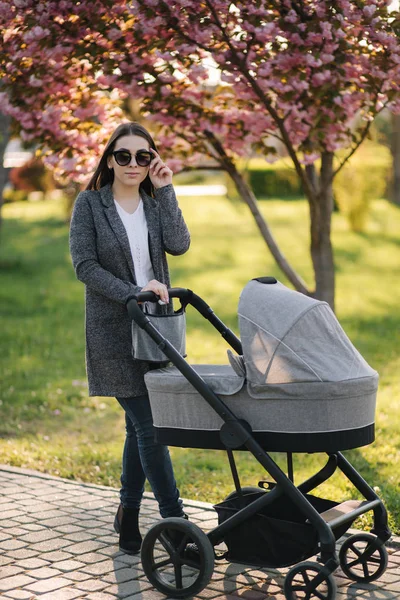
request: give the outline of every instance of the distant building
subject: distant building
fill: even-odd
[[[3,168],[10,169],[15,167],[19,167],[25,164],[27,161],[33,157],[34,153],[32,150],[26,150],[22,147],[20,139],[13,139],[9,141],[4,154]]]

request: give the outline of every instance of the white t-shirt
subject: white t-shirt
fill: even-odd
[[[137,209],[131,214],[125,211],[114,198],[115,204],[119,215],[125,227],[127,234],[135,270],[136,282],[138,286],[143,287],[151,280],[154,279],[154,273],[150,257],[148,239],[148,229],[142,199],[140,199]]]

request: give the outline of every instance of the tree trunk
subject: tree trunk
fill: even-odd
[[[263,238],[276,262],[282,271],[296,290],[307,295],[310,294],[306,284],[302,279],[292,268],[285,257],[280,250],[274,238],[268,225],[259,210],[256,197],[232,162],[225,162],[225,168],[235,184],[238,192],[243,201],[248,205]]]
[[[310,209],[311,254],[315,277],[316,288],[314,295],[317,299],[328,302],[334,311],[335,285],[335,272],[333,250],[331,242],[331,219],[333,208],[333,193],[332,184],[333,162],[334,153],[324,153],[321,157],[321,170],[317,189],[314,187],[316,194],[315,198],[309,199]],[[309,178],[315,167],[312,164],[308,169]]]
[[[7,115],[5,115],[0,112],[0,229],[1,231],[2,219],[2,208],[4,200],[3,199],[3,191],[7,181],[7,171],[4,167],[4,160],[5,150],[9,140],[9,133],[10,117]]]
[[[392,114],[392,127],[391,146],[393,166],[393,173],[391,194],[391,199],[395,204],[400,205],[400,114],[396,115]]]

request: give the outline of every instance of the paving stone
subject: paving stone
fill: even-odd
[[[30,545],[30,549],[39,552],[48,552],[58,550],[65,547],[70,545],[72,543],[68,540],[65,540],[61,538],[53,538],[55,539],[45,540],[45,541],[33,544]],[[68,550],[69,553],[69,547]]]
[[[48,593],[42,594],[38,597],[37,596],[38,600],[72,600],[80,598],[86,598],[86,595],[82,596],[82,591],[77,589],[71,588],[63,588],[56,591],[52,591]]]
[[[71,542],[75,541],[79,542],[80,541],[86,541],[90,539],[93,539],[93,533],[88,533],[87,531],[85,532],[80,532],[68,534],[64,535],[64,539],[70,540]]]
[[[5,511],[1,513],[1,521],[2,521],[14,518],[15,517],[20,516],[20,510],[15,508],[15,506],[14,504],[12,510]]]
[[[70,524],[72,520],[69,516],[61,516],[57,517],[54,517],[41,520],[41,522],[44,526],[53,528],[54,527]]]
[[[26,585],[36,581],[31,577],[29,577],[23,574],[20,574],[8,577],[0,580],[0,591],[6,591],[25,586]]]
[[[98,592],[94,592],[96,593],[92,593],[85,597],[85,600],[116,600],[114,599],[118,597],[116,595],[112,595],[108,593]]]
[[[82,554],[82,555],[75,556],[72,558],[78,559],[86,564],[90,564],[98,562],[100,560],[104,560],[104,556],[98,553],[91,552],[91,553]]]
[[[119,584],[136,579],[142,576],[144,572],[140,569],[128,568],[124,567],[126,568],[119,569],[106,575],[102,577],[102,580],[108,583],[114,583]]]
[[[49,561],[44,560],[40,558],[30,558],[28,559],[22,560],[15,563],[16,565],[17,566],[22,568],[23,569],[35,569],[50,565]]]
[[[58,533],[47,529],[41,531],[37,531],[26,534],[19,537],[20,540],[26,543],[37,543],[49,540],[54,538],[58,536]]]
[[[125,598],[136,593],[141,593],[148,589],[152,587],[148,581],[140,580],[131,581],[108,587],[103,590],[106,593],[117,595],[118,598]]]
[[[42,558],[46,560],[51,562],[55,562],[64,560],[68,560],[72,558],[71,554],[65,551],[55,551],[43,553],[41,555]]]
[[[7,551],[7,556],[11,557],[16,560],[20,560],[34,557],[38,555],[38,551],[35,551],[29,548],[22,548],[17,550]]]
[[[104,547],[106,546],[103,543],[95,541],[88,541],[76,544],[73,544],[69,546],[68,550],[71,554],[78,555],[85,553],[89,553]]]
[[[114,562],[118,561],[126,564],[130,566],[136,565],[140,563],[141,561],[140,555],[128,555],[123,553],[119,551],[117,551],[113,553],[112,558]]]
[[[82,528],[74,524],[69,524],[74,520],[70,518],[68,518],[68,523],[64,525],[54,527],[54,530],[65,534],[80,532],[82,531]]]
[[[74,570],[76,571],[68,572],[64,572],[62,576],[76,582],[79,581],[84,581],[92,578],[92,575],[84,572],[80,570]]]
[[[17,521],[13,519],[3,519],[5,520],[0,519],[0,530],[3,531],[6,529],[10,529],[14,528],[19,527],[20,523]]]
[[[60,575],[61,573],[60,571],[54,568],[45,566],[45,567],[33,569],[26,572],[26,575],[33,577],[40,580],[42,579],[46,579]]]
[[[118,539],[115,533],[114,533],[111,535],[97,536],[97,540],[103,544],[110,544],[115,545],[118,543]]]
[[[81,567],[86,567],[85,563],[71,559],[72,560],[67,560],[56,562],[55,561],[52,565],[54,569],[58,569],[63,572],[73,571],[74,570],[83,568]]]
[[[46,529],[46,528],[36,523],[28,523],[24,524],[24,529],[30,531],[40,531]]]
[[[85,581],[78,582],[75,586],[76,588],[84,591],[89,592],[101,591],[108,586],[108,583],[97,579],[90,578]]]
[[[37,593],[42,594],[46,592],[53,592],[56,590],[61,590],[63,587],[70,586],[71,582],[67,579],[62,577],[56,577],[37,581],[24,586],[26,590]]]
[[[82,571],[86,573],[90,574],[94,576],[101,576],[106,575],[111,572],[119,568],[126,568],[126,565],[123,563],[110,560],[103,560],[103,561],[95,563],[88,565],[83,565]]]
[[[206,588],[197,594],[196,598],[205,599],[209,599],[211,600],[213,598],[220,597],[218,591],[212,589],[207,587],[208,588]],[[147,600],[147,593],[149,592],[146,592],[146,600]],[[129,599],[130,598],[126,599],[129,600]]]
[[[3,593],[3,597],[6,598],[12,598],[15,600],[32,600],[32,599],[36,600],[36,597],[32,596],[32,593],[25,590],[10,590],[10,591]]]
[[[0,572],[0,579],[1,579],[13,576],[23,572],[24,569],[21,568],[13,565],[9,565],[1,567]]]
[[[17,540],[13,539],[7,539],[0,543],[0,550],[5,550],[3,551],[12,550],[16,550],[25,547],[26,544],[22,541]]]

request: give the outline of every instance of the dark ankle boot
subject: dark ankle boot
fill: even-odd
[[[136,554],[140,551],[142,539],[140,532],[138,523],[139,515],[139,509],[131,508],[124,508],[121,503],[118,509],[114,522],[114,527],[117,533],[119,533],[119,549],[124,553],[132,555]]]

